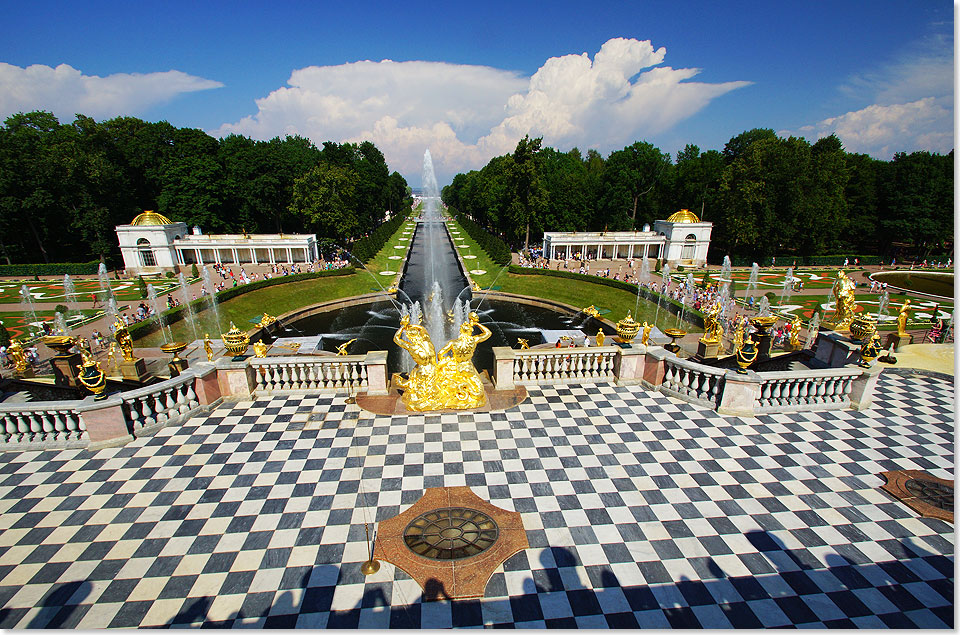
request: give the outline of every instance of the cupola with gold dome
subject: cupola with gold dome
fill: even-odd
[[[683,223],[697,223],[701,222],[697,215],[691,212],[687,209],[682,209],[667,217],[666,222]]]
[[[130,225],[136,226],[159,225],[166,225],[173,224],[172,221],[163,215],[151,210],[146,210],[138,215],[131,221]]]

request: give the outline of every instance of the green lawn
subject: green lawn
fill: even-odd
[[[386,271],[399,273],[404,257],[409,249],[415,225],[414,221],[406,221],[400,227],[373,259],[365,264],[366,269],[373,273],[384,287],[390,286],[396,279],[396,275],[379,275]]]
[[[487,288],[493,285],[500,285],[505,278],[507,274],[502,272],[506,268],[495,264],[490,258],[455,220],[449,219],[448,226],[461,257],[472,255],[477,258],[464,258],[464,263],[468,271],[483,270],[484,274],[469,273],[471,279],[475,281],[482,288]]]
[[[636,321],[654,323],[661,329],[677,327],[677,317],[667,312],[665,302],[658,312],[656,304],[640,298],[637,310],[637,295],[624,290],[585,281],[550,276],[505,274],[498,283],[502,291],[554,300],[568,304],[578,308],[584,308],[592,304],[599,309],[608,309],[609,313],[600,316],[616,323],[630,312]],[[681,327],[689,332],[701,332],[702,329],[686,322]]]
[[[231,321],[244,331],[252,327],[248,320],[260,316],[265,312],[275,316],[303,307],[328,301],[370,293],[371,282],[369,273],[360,272],[352,275],[315,279],[271,286],[239,296],[225,302],[219,306],[220,321],[218,328],[211,310],[202,311],[197,317],[197,333],[202,338],[205,332],[216,338],[222,332],[229,330]],[[172,324],[172,340],[187,341],[194,339],[193,330],[187,322],[183,320]],[[144,347],[159,346],[164,340],[159,331],[136,340],[138,346]]]

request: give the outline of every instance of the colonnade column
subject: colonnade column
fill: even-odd
[[[276,264],[275,261],[275,257],[274,248],[270,246],[269,251],[269,264],[274,265],[272,264]]]
[[[231,252],[233,263],[234,264],[239,264],[238,252],[236,248],[231,248]]]
[[[256,248],[252,247],[250,249],[251,261],[253,265],[259,264],[256,257],[255,249]]]
[[[287,249],[286,247],[287,261],[288,264],[292,264],[293,260],[291,250],[289,247]]]
[[[197,248],[195,250],[196,260],[199,264],[203,265],[202,254],[201,249]]]

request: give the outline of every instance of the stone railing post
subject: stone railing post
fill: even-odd
[[[510,390],[515,388],[514,377],[514,364],[516,357],[516,353],[514,349],[507,347],[493,347],[493,351],[495,359],[494,378],[494,382],[496,390]]]
[[[636,384],[640,383],[644,375],[647,347],[641,344],[631,344],[631,348],[620,348],[615,358],[615,366],[614,371],[617,379],[617,383],[621,385]]]
[[[755,409],[761,394],[761,377],[755,372],[748,369],[746,375],[731,370],[726,373],[723,390],[717,412],[723,415],[742,416],[755,417]]]
[[[856,410],[863,410],[871,407],[874,393],[883,369],[882,367],[875,365],[866,369],[857,377],[853,379],[851,390],[849,396],[852,408]]]
[[[192,368],[196,376],[196,380],[194,389],[200,404],[206,406],[217,403],[221,398],[221,392],[216,364],[211,362],[195,362]]]
[[[235,362],[228,358],[220,358],[215,363],[220,394],[225,400],[235,401],[250,398],[255,385],[254,376],[255,370],[249,365],[247,360]]]
[[[661,346],[647,346],[646,353],[643,365],[642,383],[645,387],[657,389],[662,383],[665,375],[665,363],[666,357],[671,354]]]
[[[372,395],[384,395],[388,394],[387,381],[387,351],[371,351],[366,354],[365,363],[367,370],[367,394]]]
[[[123,412],[123,402],[118,393],[101,401],[95,401],[92,396],[86,398],[76,409],[85,425],[89,441],[88,449],[92,450],[126,444],[134,439]]]

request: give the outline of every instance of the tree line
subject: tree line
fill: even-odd
[[[408,211],[412,200],[405,179],[396,171],[391,173],[380,150],[371,142],[340,144],[326,141],[320,148],[299,135],[260,141],[234,134],[219,140],[198,129],[178,128],[164,121],[154,123],[127,116],[99,122],[82,114],[64,125],[50,112],[37,111],[10,116],[0,128],[0,258],[9,263],[87,261],[100,258],[119,259],[115,225],[127,224],[144,209],[153,209],[175,221],[200,226],[205,233],[316,233],[318,237],[346,245],[383,223],[387,209],[399,214]]]
[[[921,258],[953,251],[953,151],[944,156],[927,152],[897,153],[890,162],[845,151],[834,134],[812,143],[797,137],[781,138],[771,129],[753,129],[732,137],[722,150],[703,150],[689,143],[675,158],[643,140],[604,156],[594,150],[561,152],[527,136],[519,142],[514,153],[491,159],[482,169],[456,175],[442,193],[444,202],[499,235],[515,248],[539,241],[543,231],[597,231],[634,230],[683,208],[714,224],[710,260],[717,263],[726,254],[758,260],[785,253],[803,256],[849,253],[893,256],[905,253]]]

